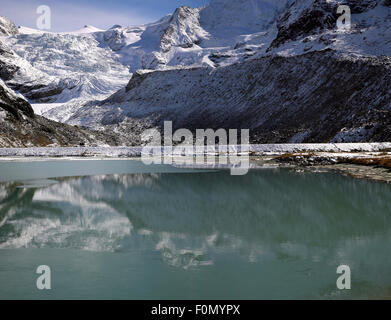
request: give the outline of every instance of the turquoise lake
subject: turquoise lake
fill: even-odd
[[[298,172],[286,169],[256,169],[243,176],[231,176],[228,170],[201,170],[179,169],[167,166],[146,166],[136,160],[44,160],[40,161],[0,161],[0,299],[324,299],[391,298],[391,185],[356,179],[329,172]],[[340,264],[351,267],[351,290],[339,290],[335,284],[339,275],[335,272]],[[36,268],[45,264],[51,268],[51,290],[38,290]]]

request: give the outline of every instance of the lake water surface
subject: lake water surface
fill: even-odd
[[[231,176],[229,171],[202,171],[179,169],[166,166],[145,166],[137,160],[96,160],[58,161],[0,162],[0,299],[204,299],[304,299],[390,298],[391,291],[391,185],[355,179],[331,173],[300,173],[285,169],[252,170],[246,176]],[[52,289],[44,292],[36,288],[36,270],[39,265],[47,265],[51,269]],[[337,269],[338,265],[349,265],[352,273],[352,289],[343,291],[336,289]]]

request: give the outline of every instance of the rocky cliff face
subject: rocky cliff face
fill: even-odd
[[[116,136],[97,132],[90,131],[64,124],[61,124],[35,115],[31,106],[22,95],[16,93],[11,89],[0,79],[0,147],[13,147],[52,146],[71,146],[105,144],[114,145],[123,144]]]
[[[380,0],[345,0],[344,4],[348,5],[350,7],[351,11],[351,13],[355,14],[359,14],[370,10],[374,8],[381,2],[383,2]]]
[[[146,51],[141,60],[143,70],[144,69],[160,69],[166,67],[170,60],[171,60],[174,53],[179,50],[192,48],[198,44],[204,39],[208,38],[209,34],[201,27],[199,19],[200,19],[200,9],[196,8],[191,8],[187,6],[183,6],[176,9],[172,15],[164,18],[160,21],[147,27],[141,37],[148,48],[148,41],[154,50],[150,52]]]
[[[278,34],[271,45],[272,48],[277,47],[286,42],[291,41],[311,35],[320,34],[326,30],[335,30],[338,17],[337,9],[341,4],[348,5],[352,14],[361,14],[372,10],[382,2],[379,0],[350,0],[340,1],[332,0],[328,1],[324,0],[296,0],[277,21]],[[356,23],[354,17],[352,23]]]
[[[163,33],[160,40],[160,47],[163,52],[167,52],[174,46],[182,47],[187,48],[191,47],[199,42],[209,35],[201,28],[199,21],[199,9],[194,9],[184,6],[186,7],[181,7],[175,10],[174,14],[169,18],[168,24]]]
[[[300,0],[296,0],[293,4],[279,19],[277,24],[278,26],[278,34],[275,40],[272,42],[271,47],[277,47],[287,41],[297,40],[297,38],[313,34],[325,29],[335,28],[337,19],[337,8],[339,4],[335,1],[315,0],[316,1]]]
[[[25,99],[22,95],[16,93],[6,86],[4,82],[0,79],[0,107],[11,114],[17,119],[21,119],[24,115],[28,117],[34,117],[34,112],[31,106]]]
[[[0,35],[7,36],[14,35],[18,33],[18,29],[16,25],[11,21],[5,17],[1,16],[0,17]]]

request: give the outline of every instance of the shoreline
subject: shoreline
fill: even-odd
[[[345,152],[349,153],[354,152],[378,152],[391,151],[391,143],[387,142],[379,142],[377,143],[319,143],[297,144],[252,144],[248,145],[210,146],[201,149],[201,154],[213,154],[218,155],[222,154],[221,150],[228,150],[228,152],[243,152],[248,153],[252,156],[304,152],[324,152],[341,153]],[[143,146],[134,146],[130,147],[120,146],[115,147],[105,146],[88,147],[82,146],[77,147],[38,147],[16,148],[0,148],[0,158],[13,157],[70,157],[74,156],[85,157],[93,157],[97,156],[106,157],[138,157],[142,155],[143,151]],[[160,152],[163,154],[172,153],[171,147],[157,146],[159,147],[147,147],[152,150]],[[191,146],[190,149],[195,156],[200,151]]]
[[[382,182],[391,183],[391,143],[359,143],[349,144],[275,144],[246,146],[247,150],[242,150],[241,146],[229,146],[228,150],[249,157],[250,170],[262,169],[287,168],[298,170],[315,171],[322,170],[331,171],[356,178]],[[74,160],[142,160],[142,147],[84,147],[56,148],[45,147],[47,148],[0,148],[0,162],[8,162],[12,161],[21,162],[39,161]],[[180,155],[171,155],[174,167],[194,169],[223,169],[232,168],[230,164],[219,164],[219,159],[228,154],[209,148],[195,155],[207,157],[203,164],[185,165],[180,163],[185,158]],[[157,147],[154,149],[159,151],[166,155],[166,149]],[[187,157],[191,163],[192,157]]]

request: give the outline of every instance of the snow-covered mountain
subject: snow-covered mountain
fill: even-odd
[[[127,27],[115,26],[107,31],[93,34],[104,45],[108,46],[122,56],[122,61],[130,67],[133,72],[139,69],[165,69],[169,66],[217,66],[209,58],[214,55],[225,55],[226,60],[231,60],[230,63],[239,61],[245,48],[242,48],[233,54],[232,50],[238,44],[243,47],[247,43],[252,46],[263,46],[258,40],[252,41],[255,36],[264,37],[266,41],[270,40],[264,34],[292,0],[243,0],[239,1],[225,0],[212,0],[208,6],[201,8],[180,7],[171,15],[166,16],[154,23],[138,27]],[[234,59],[227,59],[233,55]]]
[[[5,31],[1,46],[8,49],[0,56],[0,66],[6,66],[7,74],[1,76],[9,86],[22,93],[33,103],[51,103],[51,106],[35,107],[37,112],[49,110],[54,106],[59,106],[70,115],[76,100],[78,105],[83,101],[93,98],[104,99],[125,85],[131,76],[131,72],[135,72],[140,69],[163,70],[180,66],[187,67],[215,67],[234,63],[250,57],[260,47],[266,47],[274,39],[267,30],[278,15],[286,7],[290,0],[273,1],[269,0],[234,1],[228,0],[212,0],[210,5],[200,8],[179,7],[173,14],[164,17],[156,22],[141,26],[128,27],[114,26],[105,32],[92,26],[85,26],[79,30],[67,33],[50,33],[23,27],[16,28],[10,21],[4,18],[2,24]],[[62,115],[54,119],[65,121],[66,116]]]
[[[43,103],[65,103],[74,99],[83,100],[90,98],[105,98],[125,85],[131,76],[130,72],[134,72],[140,69],[160,70],[180,66],[201,66],[214,67],[239,61],[253,54],[253,48],[266,46],[272,39],[267,30],[281,11],[285,8],[289,0],[248,0],[235,2],[230,0],[212,0],[211,5],[201,8],[180,7],[172,14],[164,17],[158,21],[143,26],[125,27],[116,25],[104,32],[92,26],[85,26],[79,30],[67,33],[50,33],[23,27],[18,28],[5,18],[0,21],[4,36],[1,41],[8,47],[7,51],[15,57],[9,59],[2,64],[15,65],[14,70],[20,70],[18,75],[2,77],[10,86],[26,95],[32,102]],[[7,58],[0,55],[0,61]]]
[[[14,35],[18,33],[18,29],[14,23],[7,18],[3,16],[0,16],[0,35],[3,36],[7,36]]]
[[[158,21],[147,25],[126,27],[116,25],[104,32],[89,25],[73,33],[44,33],[21,27],[18,32],[4,33],[0,61],[1,76],[9,86],[22,93],[32,102],[57,103],[33,106],[45,116],[54,120],[130,136],[133,143],[139,143],[138,134],[147,127],[160,126],[163,120],[173,120],[176,127],[199,128],[250,128],[253,142],[369,141],[390,139],[389,124],[391,81],[390,69],[391,43],[389,36],[391,24],[391,3],[387,0],[214,0],[203,8],[181,7]],[[352,29],[337,30],[337,7],[342,4],[349,5],[352,13]]]
[[[45,79],[56,91],[54,95],[50,96],[28,93],[27,97],[38,102],[66,102],[75,98],[87,98],[93,96],[104,96],[122,87],[128,80],[130,76],[128,67],[120,63],[118,57],[114,52],[99,47],[99,43],[92,37],[82,33],[76,34],[64,34],[37,33],[33,34],[19,34],[6,38],[5,42],[12,50],[12,54],[18,57],[12,61],[19,61],[19,65],[26,64],[27,73],[8,79],[10,85],[18,89],[17,84],[26,85],[31,81],[28,77]]]

